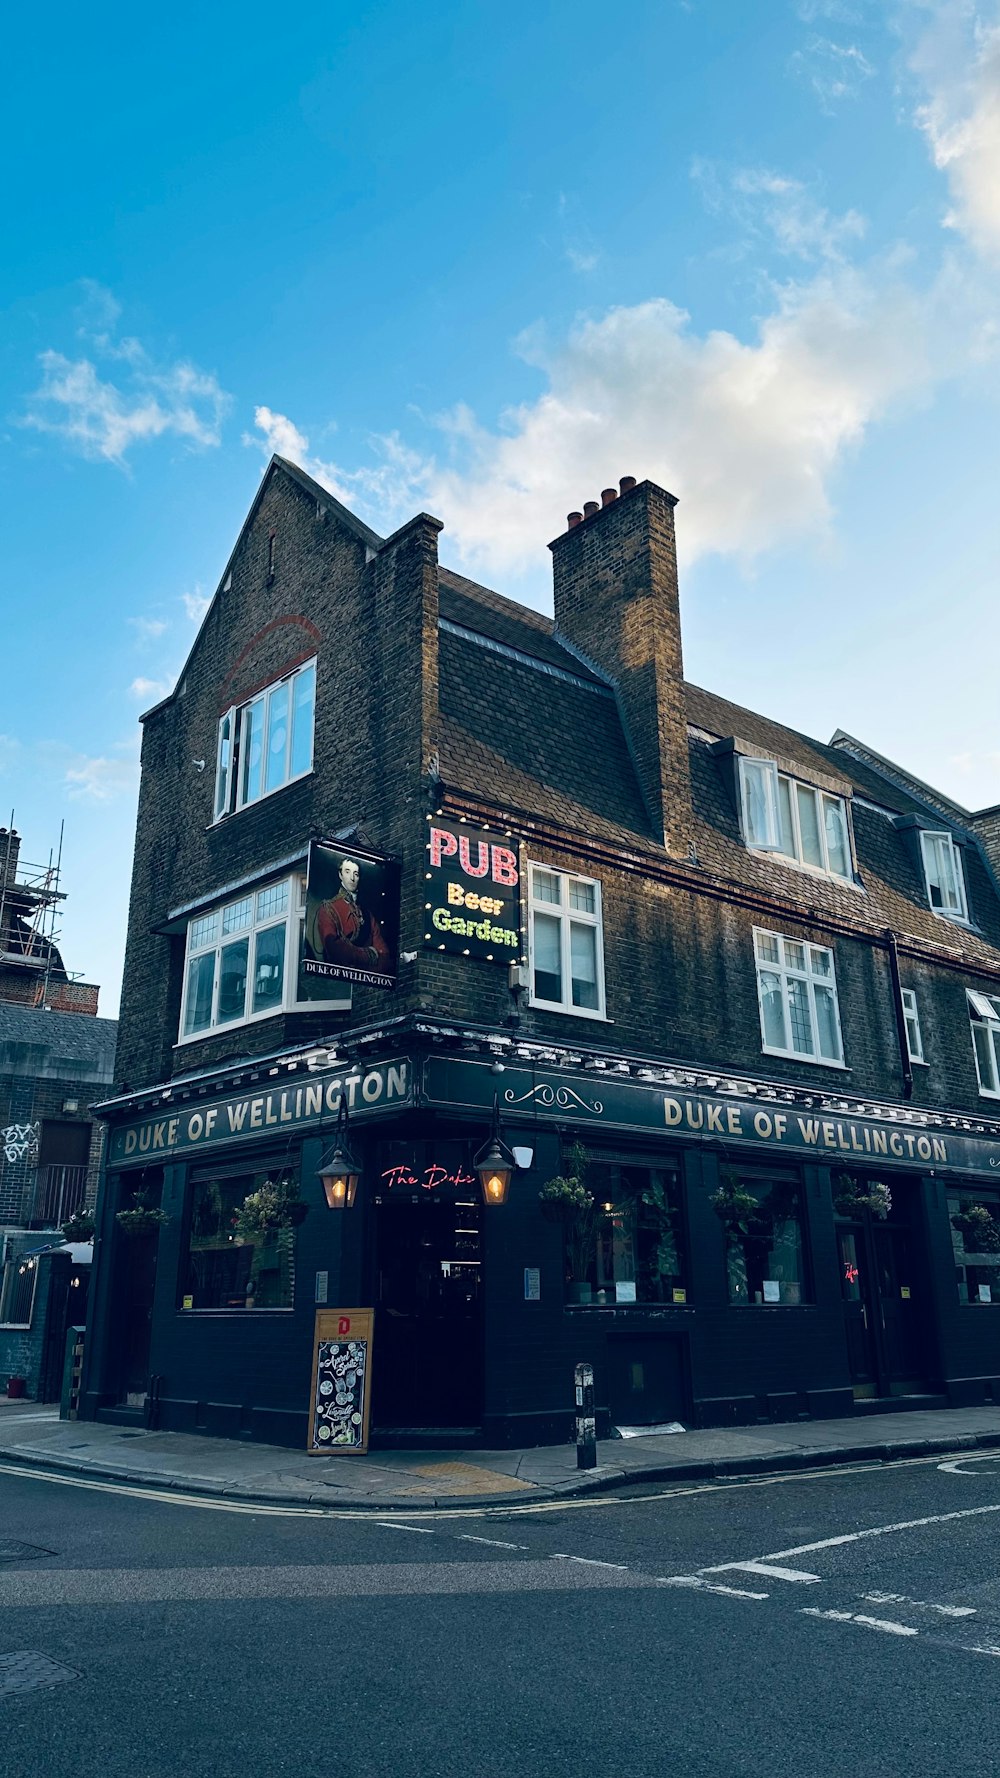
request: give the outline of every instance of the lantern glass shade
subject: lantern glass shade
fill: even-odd
[[[513,1169],[513,1159],[499,1142],[491,1141],[486,1148],[476,1157],[475,1165],[480,1181],[485,1205],[502,1205],[506,1200]]]
[[[338,1172],[324,1172],[321,1176],[328,1207],[332,1209],[343,1209],[354,1205],[358,1182],[358,1174],[336,1171]]]

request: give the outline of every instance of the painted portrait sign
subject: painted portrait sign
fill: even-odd
[[[517,845],[507,836],[436,818],[428,828],[424,944],[429,948],[505,963],[520,961],[522,953],[519,867]]]
[[[330,984],[346,981],[384,988],[396,986],[399,907],[399,879],[397,862],[357,847],[314,841],[310,847],[298,989],[298,1002],[322,1002],[336,992]]]

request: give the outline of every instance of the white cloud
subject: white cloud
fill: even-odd
[[[692,170],[711,208],[729,209],[745,232],[759,237],[767,233],[782,253],[804,260],[843,260],[866,232],[866,219],[853,209],[837,216],[821,205],[802,182],[763,168],[739,168],[726,184],[713,166],[698,162]]]
[[[912,55],[912,66],[928,96],[917,111],[917,122],[926,135],[936,167],[946,175],[952,207],[944,218],[946,225],[962,233],[979,253],[994,260],[1000,258],[1000,24],[995,17],[987,24],[980,10],[960,0],[934,8],[934,19]]]
[[[789,60],[789,68],[793,75],[813,91],[824,111],[831,112],[840,102],[856,98],[876,71],[857,44],[839,44],[828,38],[814,36],[803,49],[795,51]]]
[[[269,455],[276,454],[293,462],[303,469],[341,501],[348,502],[354,497],[351,485],[358,479],[339,470],[335,465],[312,454],[308,437],[286,416],[263,405],[254,408],[254,425],[262,435],[261,439],[246,433],[242,436],[244,444],[258,446]]]
[[[129,689],[130,695],[151,705],[166,697],[176,682],[175,677],[158,680],[138,675],[131,683]]]
[[[200,585],[197,584],[192,592],[186,592],[181,595],[181,599],[187,619],[196,626],[200,624],[211,603],[211,596],[204,593]]]
[[[144,644],[157,640],[165,634],[169,626],[167,620],[140,616],[127,618],[128,623],[136,632],[139,643]]]
[[[140,737],[138,733],[133,737],[116,744],[109,755],[90,756],[75,753],[65,767],[64,782],[70,799],[102,803],[109,802],[124,793],[133,793],[138,786]]]
[[[121,308],[103,286],[85,284],[84,318],[77,331],[91,346],[92,355],[70,358],[53,348],[40,353],[41,382],[28,398],[22,426],[60,438],[83,457],[124,465],[130,451],[137,445],[167,436],[178,438],[194,449],[218,446],[229,399],[214,376],[184,358],[159,364],[134,337],[116,340],[112,333]],[[99,359],[115,364],[115,381],[98,370]]]

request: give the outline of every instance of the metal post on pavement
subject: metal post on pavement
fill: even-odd
[[[579,1362],[575,1368],[577,1469],[593,1469],[597,1464],[596,1424],[594,1406],[594,1386],[593,1365]]]

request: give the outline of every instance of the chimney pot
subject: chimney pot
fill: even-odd
[[[600,505],[598,501],[591,500],[584,503],[584,516],[589,518],[595,514],[600,510]]]
[[[610,487],[602,490],[601,497],[602,506],[606,507],[612,503],[618,496],[617,488]]]
[[[578,511],[572,511],[567,516],[567,527],[572,528],[581,523],[583,518],[582,512]]]
[[[620,479],[620,491],[623,495],[633,489],[637,485],[635,477],[629,475]]]

